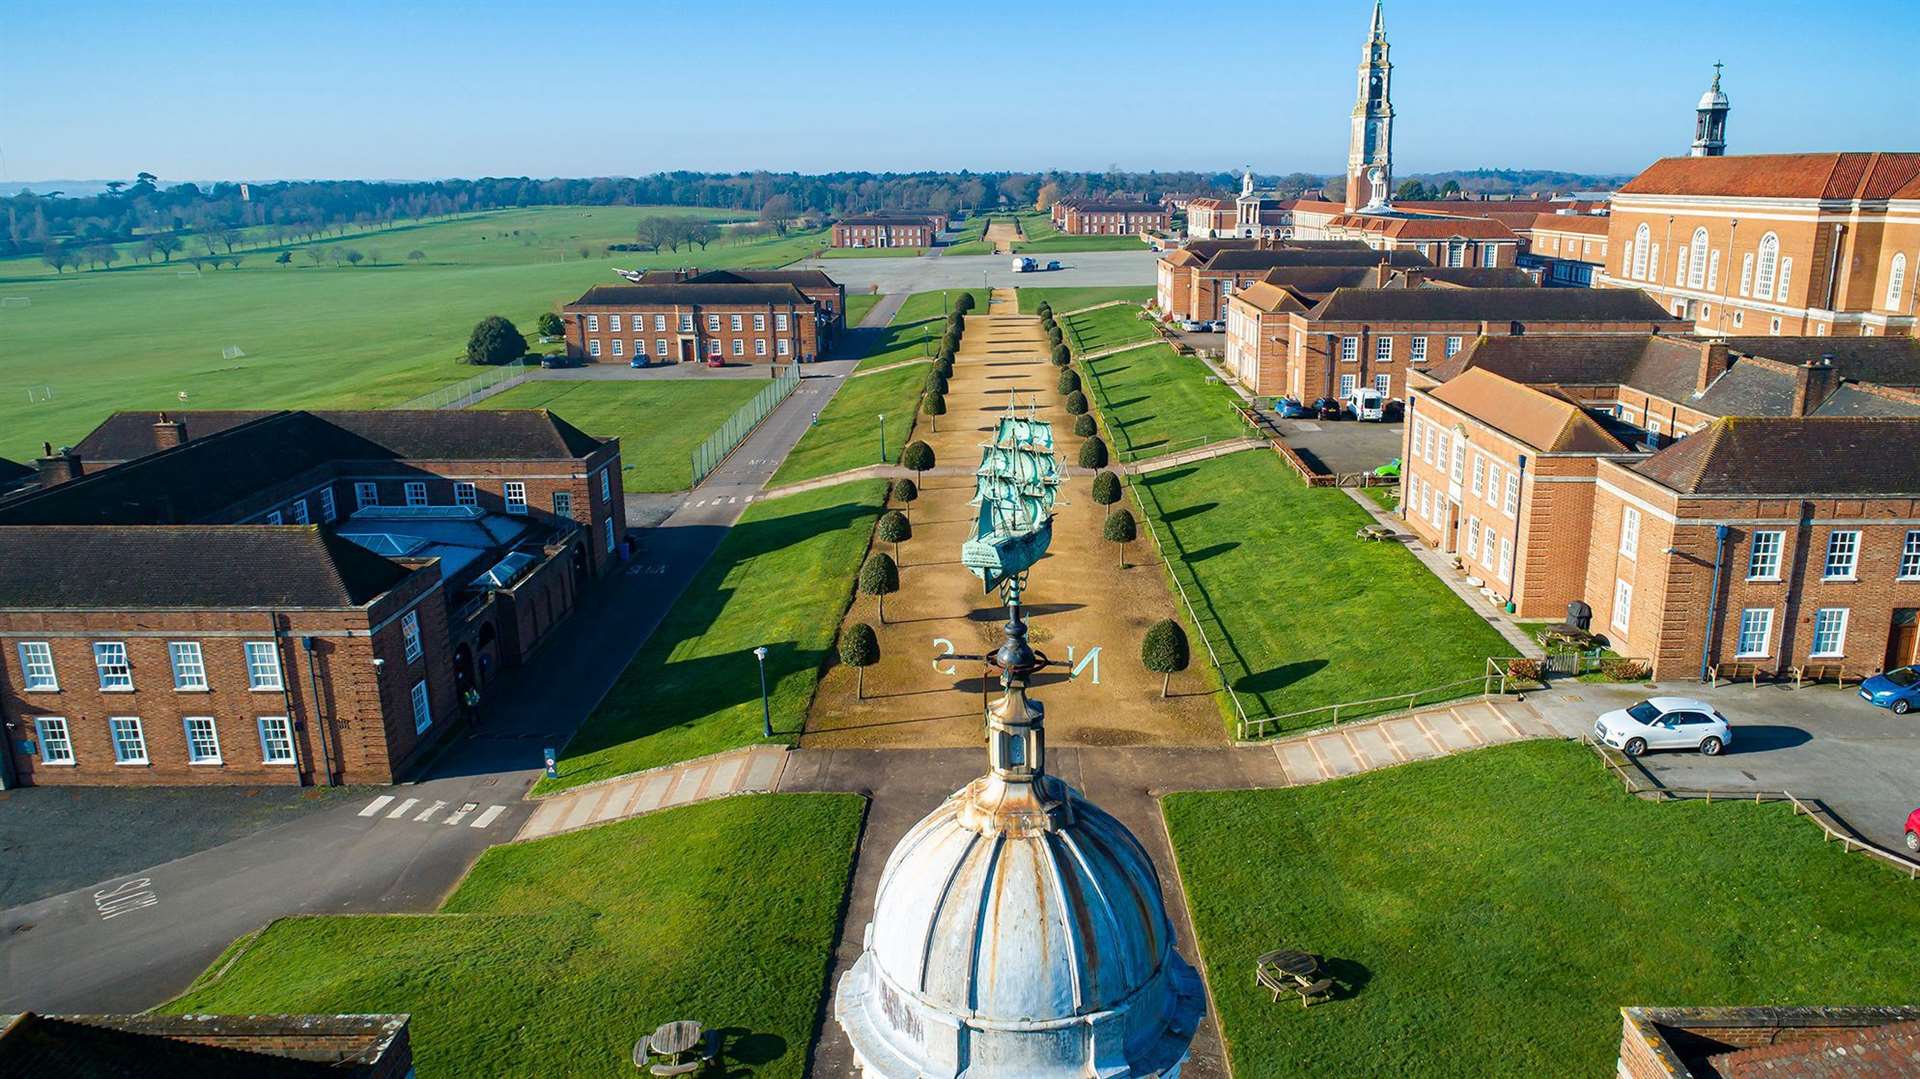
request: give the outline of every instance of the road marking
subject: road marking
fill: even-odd
[[[369,817],[375,815],[383,808],[394,800],[394,796],[386,795],[375,799],[367,806],[360,811],[358,815],[362,817]]]
[[[443,823],[448,826],[460,825],[464,818],[476,808],[476,803],[464,803],[461,808],[447,818]]]
[[[471,822],[470,827],[475,828],[486,828],[507,809],[502,805],[493,805],[488,808]]]
[[[416,822],[426,822],[436,813],[448,804],[442,800],[435,800],[430,807],[422,812],[414,818]]]
[[[388,819],[397,819],[403,816],[414,806],[420,801],[416,798],[408,798],[403,801],[391,812],[387,814]]]
[[[157,896],[151,888],[151,879],[143,877],[133,879],[94,891],[92,895],[98,912],[102,920],[108,920],[125,913],[157,905]]]

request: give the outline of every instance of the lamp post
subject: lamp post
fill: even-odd
[[[884,423],[885,417],[884,413],[878,414],[879,454],[879,462],[884,463],[887,458],[885,451],[885,432]]]
[[[758,662],[763,711],[763,738],[769,739],[773,737],[770,715],[770,707],[767,693],[765,669],[765,660],[768,654],[768,649],[764,646],[758,646],[752,651]]]

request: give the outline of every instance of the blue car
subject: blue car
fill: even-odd
[[[1877,707],[1888,708],[1896,714],[1904,715],[1920,705],[1920,667],[1909,666],[1893,669],[1863,681],[1858,696]]]
[[[1281,418],[1294,419],[1305,419],[1312,418],[1314,412],[1298,401],[1289,397],[1282,397],[1275,400],[1272,408]]]

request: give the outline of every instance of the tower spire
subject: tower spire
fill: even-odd
[[[1370,32],[1370,41],[1377,41],[1385,40],[1383,5],[1382,0],[1375,0]]]
[[[1696,127],[1690,156],[1725,156],[1725,124],[1731,105],[1721,86],[1721,75],[1724,64],[1717,61],[1714,65],[1715,73],[1710,89],[1703,94],[1696,107]]]
[[[1348,211],[1381,211],[1388,208],[1392,181],[1391,145],[1393,112],[1390,94],[1391,65],[1385,32],[1382,0],[1375,0],[1369,38],[1363,49],[1363,59],[1359,69],[1358,99],[1351,116],[1351,130],[1345,204]]]

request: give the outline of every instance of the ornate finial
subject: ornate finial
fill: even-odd
[[[1724,63],[1717,61],[1714,65],[1715,73],[1712,88],[1716,92],[1721,89],[1721,73]]]
[[[1384,39],[1384,20],[1382,0],[1376,0],[1372,19],[1371,36],[1374,40]]]

